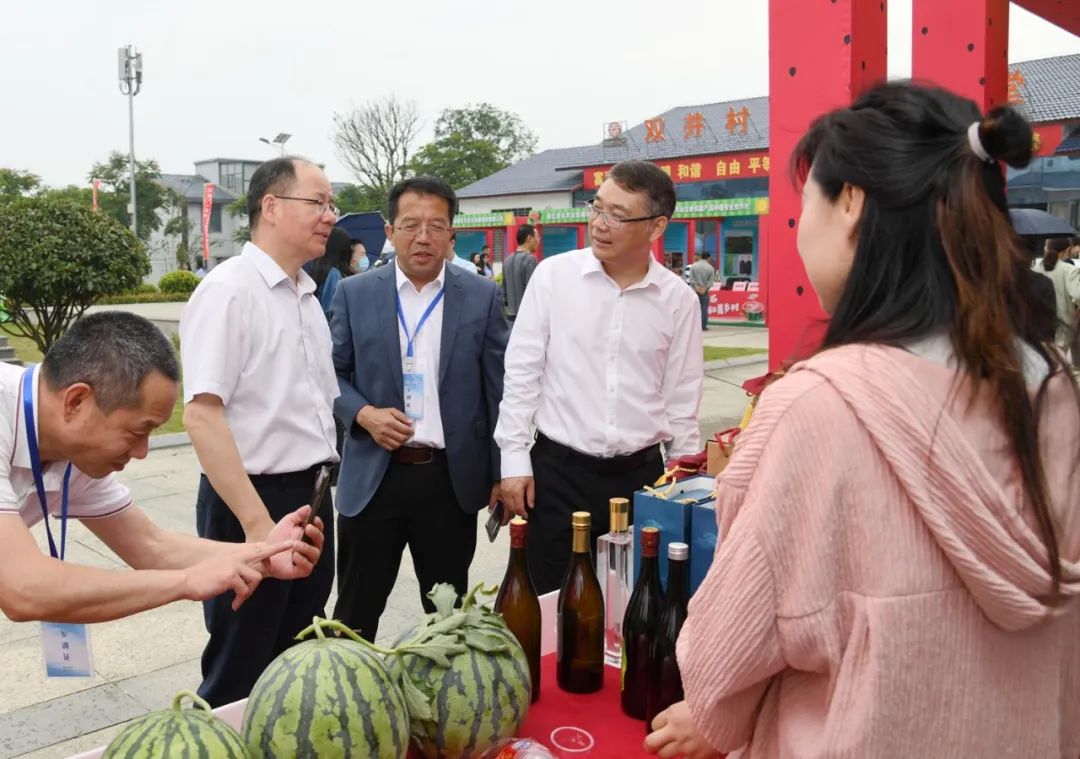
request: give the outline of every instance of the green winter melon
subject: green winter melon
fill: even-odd
[[[249,753],[240,735],[228,724],[213,714],[207,702],[188,690],[175,695],[171,709],[151,713],[135,721],[123,730],[105,749],[102,759],[149,759],[159,757],[182,759],[248,759]],[[181,702],[185,697],[191,699],[196,708],[181,710]]]
[[[390,671],[402,679],[411,719],[411,732],[414,744],[427,759],[469,759],[480,755],[500,739],[516,735],[527,714],[531,699],[531,688],[528,662],[520,645],[498,614],[474,602],[479,586],[466,596],[459,611],[452,607],[457,597],[451,585],[439,585],[429,594],[438,609],[419,630],[417,635],[397,649]]]
[[[360,641],[342,623],[316,619],[314,624],[298,637],[314,631],[316,637],[293,646],[284,652],[267,667],[254,686],[246,707],[241,732],[253,757],[280,759],[346,759],[403,759],[408,751],[409,719],[405,703],[397,683],[390,676],[380,656],[368,645]],[[344,633],[347,637],[326,637],[324,629]]]

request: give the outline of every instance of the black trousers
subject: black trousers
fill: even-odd
[[[529,569],[537,594],[560,590],[569,562],[572,544],[572,512],[587,511],[592,515],[590,547],[595,561],[595,540],[609,530],[609,498],[622,497],[630,499],[630,518],[632,522],[633,493],[644,485],[653,483],[663,472],[663,461],[658,447],[614,460],[593,459],[567,449],[539,435],[531,455],[535,485],[535,509],[530,513],[527,543],[527,556]]]
[[[468,570],[476,549],[476,514],[467,514],[461,509],[453,492],[445,454],[440,451],[429,464],[391,463],[376,493],[361,513],[355,517],[338,516],[338,598],[334,616],[355,630],[366,640],[375,642],[380,617],[396,581],[404,548],[408,546],[413,560],[424,610],[429,613],[435,609],[426,595],[436,583],[452,583],[460,596],[468,591]]]
[[[322,514],[325,533],[325,543],[321,558],[309,578],[289,582],[266,578],[237,611],[232,611],[233,591],[203,603],[205,623],[210,639],[202,655],[203,682],[197,693],[215,707],[247,697],[260,674],[274,658],[294,643],[294,636],[312,623],[313,616],[325,616],[325,606],[332,586],[334,567],[334,524],[328,504],[324,502]],[[291,474],[251,476],[252,481],[274,522],[310,501],[316,474],[314,469]],[[200,480],[196,509],[197,531],[201,537],[228,542],[244,542],[245,536],[240,523],[203,475]]]

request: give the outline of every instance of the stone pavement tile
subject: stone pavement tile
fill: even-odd
[[[128,723],[124,722],[116,725],[82,735],[73,739],[56,743],[29,753],[19,755],[20,759],[64,759],[100,747],[105,746],[125,728]]]
[[[3,652],[6,645],[29,638],[38,636],[40,632],[40,625],[37,623],[20,623],[12,622],[2,615],[0,615],[0,663],[5,661]]]
[[[80,694],[64,696],[0,715],[0,756],[17,756],[22,753],[80,736],[129,720],[145,712],[141,705],[113,684],[103,684],[95,689],[94,698],[89,699]]]
[[[201,670],[199,658],[194,658],[154,671],[117,681],[113,683],[129,696],[139,703],[143,710],[147,712],[170,708],[175,694],[185,690],[196,691],[202,680]]]
[[[5,713],[103,685],[101,678],[66,678],[48,679],[45,675],[39,630],[33,635],[0,647],[0,718]],[[0,737],[6,733],[0,728]],[[93,632],[91,638],[93,645]]]
[[[142,613],[123,620],[93,625],[91,630],[95,671],[108,681],[121,680],[200,657],[208,637],[204,625],[201,603],[185,601],[167,605],[151,612]]]

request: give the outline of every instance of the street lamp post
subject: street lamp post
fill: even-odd
[[[134,149],[134,129],[133,98],[141,91],[142,77],[142,54],[132,45],[118,49],[118,68],[120,91],[128,97],[129,109],[129,153],[130,175],[130,208],[131,228],[133,233],[137,235],[136,204],[136,173]]]
[[[261,136],[258,140],[272,147],[276,145],[279,151],[279,155],[284,156],[285,152],[285,143],[290,139],[292,135],[287,133],[279,133],[276,137],[271,140]]]

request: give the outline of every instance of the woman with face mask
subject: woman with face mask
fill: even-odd
[[[1057,319],[1051,305],[1033,294],[1033,275],[1006,213],[1003,162],[1020,168],[1031,160],[1032,128],[1008,106],[982,116],[974,103],[942,90],[899,83],[881,86],[816,121],[796,148],[794,165],[804,193],[797,245],[811,283],[830,318],[821,350],[767,388],[716,487],[721,539],[709,573],[691,601],[677,649],[686,698],[655,718],[646,747],[665,756],[820,757],[1080,756],[1080,432],[1080,399],[1063,355],[1051,341]]]

